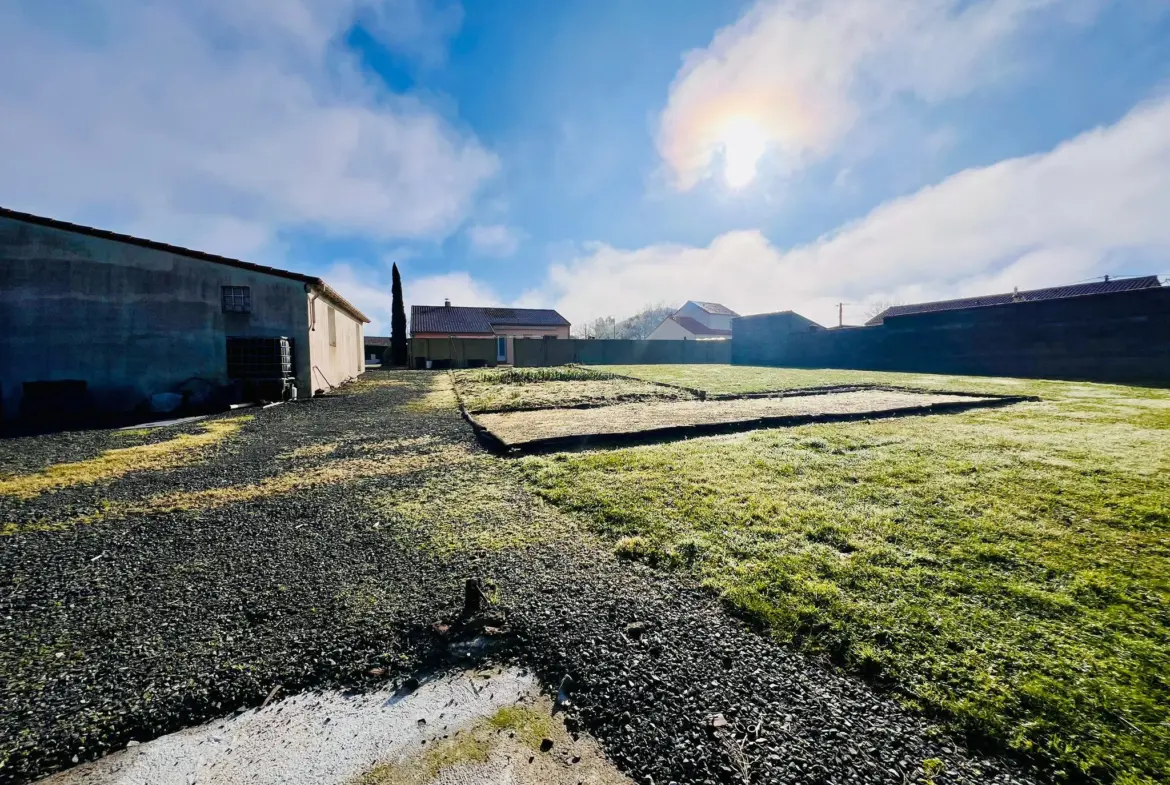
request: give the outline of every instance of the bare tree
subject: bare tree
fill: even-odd
[[[617,324],[617,337],[625,339],[642,340],[647,338],[665,319],[677,310],[674,306],[659,302],[660,303],[646,305],[642,310]]]
[[[902,301],[890,299],[881,299],[868,304],[864,313],[865,319],[868,321],[878,316],[888,309],[894,307],[905,304]]]
[[[665,319],[676,311],[675,307],[660,302],[655,304],[649,304],[633,315],[620,321],[611,316],[598,317],[573,326],[571,333],[573,337],[584,338],[592,338],[642,340],[648,337]]]

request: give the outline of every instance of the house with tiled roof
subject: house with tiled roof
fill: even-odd
[[[1105,275],[1104,280],[1070,285],[973,297],[913,304],[891,306],[867,321],[866,326],[882,324],[886,318],[899,316],[1009,304],[1015,302],[1030,302],[1160,287],[1159,277],[1150,275],[1121,278],[1111,278]]]
[[[648,340],[714,340],[731,339],[731,320],[740,314],[719,303],[700,301],[688,301],[673,314],[669,316],[648,336]]]
[[[453,306],[448,299],[443,305],[413,305],[411,309],[410,328],[412,338],[494,338],[496,342],[496,360],[501,363],[511,363],[514,357],[513,342],[514,338],[569,338],[571,323],[556,311],[551,309]]]

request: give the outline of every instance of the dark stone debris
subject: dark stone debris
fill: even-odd
[[[417,669],[441,662],[459,629],[462,607],[483,600],[468,588],[468,577],[494,583],[507,618],[493,620],[496,657],[535,670],[572,730],[592,733],[618,767],[640,783],[743,783],[744,766],[758,783],[898,783],[922,781],[923,760],[940,759],[934,783],[1032,783],[1035,777],[1009,761],[977,755],[857,679],[842,675],[752,630],[725,612],[710,594],[680,578],[621,563],[586,540],[441,557],[382,520],[370,500],[376,495],[418,483],[420,474],[353,481],[201,511],[159,513],[0,538],[0,783],[22,783],[85,760],[262,702],[278,683],[286,694],[326,687],[377,688],[387,679],[400,680],[399,694],[418,688]],[[306,444],[346,441],[335,457],[362,454],[353,441],[425,436],[479,451],[472,432],[456,411],[416,411],[402,406],[428,393],[433,374],[372,372],[366,376],[405,382],[247,413],[256,418],[207,460],[192,466],[127,476],[113,483],[55,491],[26,502],[0,496],[0,522],[24,523],[91,513],[108,501],[135,500],[161,492],[248,484],[291,469],[279,455]],[[119,443],[107,430],[0,442],[0,473],[95,455]],[[723,715],[727,725],[708,726],[714,715]]]

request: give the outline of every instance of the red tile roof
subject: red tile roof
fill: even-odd
[[[904,315],[945,311],[1012,303],[1055,299],[1078,296],[1136,290],[1161,286],[1157,276],[1139,276],[1040,289],[924,303],[892,306],[869,320],[866,325],[880,324],[885,318]]]

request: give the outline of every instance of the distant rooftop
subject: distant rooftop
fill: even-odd
[[[1026,302],[1136,290],[1161,286],[1157,276],[1139,276],[1040,289],[906,305],[898,305],[888,308],[866,322],[867,326],[879,324],[889,317],[1008,304],[1015,302]]]
[[[719,303],[696,301],[690,301],[706,312],[714,315],[739,316],[739,314]]]
[[[719,329],[709,327],[691,317],[673,315],[667,318],[672,320],[694,335],[725,336],[731,336],[733,331],[726,329]]]
[[[553,309],[541,309],[451,306],[447,305],[414,305],[411,309],[411,333],[472,334],[494,335],[496,326],[543,327],[554,327],[569,326],[570,322]]]

